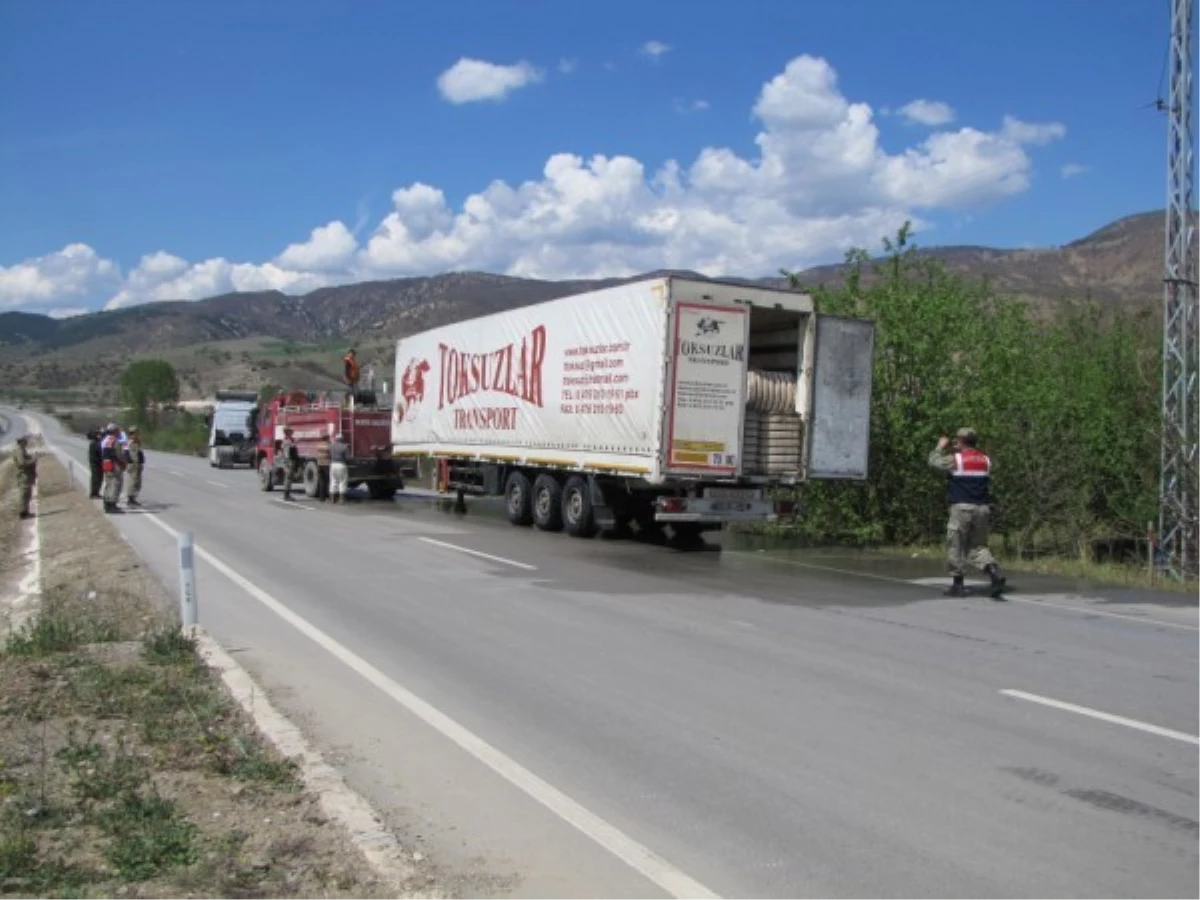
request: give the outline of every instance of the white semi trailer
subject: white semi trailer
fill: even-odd
[[[811,479],[863,479],[867,476],[874,339],[873,322],[815,314],[812,297],[798,292],[679,277],[658,277],[476,318],[406,337],[397,343],[392,440],[395,455],[436,459],[449,488],[459,494],[502,495],[512,523],[589,537],[599,529],[656,529],[667,523],[680,535],[692,534],[733,521],[771,520],[792,514],[791,503],[771,501],[767,489]]]

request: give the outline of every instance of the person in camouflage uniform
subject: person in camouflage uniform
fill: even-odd
[[[121,512],[118,502],[121,488],[121,469],[123,462],[119,437],[119,427],[111,422],[105,430],[105,435],[101,443],[101,455],[103,475],[102,498],[104,511],[111,514]]]
[[[930,466],[947,476],[947,499],[949,506],[947,533],[948,566],[953,582],[944,594],[959,597],[967,596],[964,580],[964,570],[966,562],[987,573],[991,580],[990,596],[994,599],[1001,599],[1007,582],[988,547],[991,522],[990,474],[991,459],[976,447],[977,435],[972,428],[960,428],[953,440],[943,435],[929,457]]]
[[[141,506],[137,499],[142,487],[142,481],[145,458],[140,439],[139,429],[135,426],[128,429],[128,439],[125,449],[125,458],[127,479],[125,484],[126,506]]]
[[[291,493],[297,472],[298,454],[298,449],[293,437],[293,429],[289,427],[284,427],[284,436],[280,448],[280,458],[282,462],[284,479],[283,483],[284,489],[284,500],[290,501],[293,499]]]
[[[18,519],[27,519],[33,517],[30,510],[33,486],[37,477],[36,457],[28,450],[28,435],[22,435],[16,439],[16,445],[13,452],[13,460],[16,473],[16,481],[19,498]]]

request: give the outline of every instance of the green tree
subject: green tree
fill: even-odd
[[[145,424],[149,415],[155,413],[162,405],[178,403],[180,391],[179,381],[174,369],[167,361],[156,359],[134,361],[123,371],[119,381],[119,395],[121,403],[131,410],[134,418],[139,424]]]

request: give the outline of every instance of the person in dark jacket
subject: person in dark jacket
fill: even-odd
[[[1006,585],[1006,580],[988,547],[990,531],[990,481],[991,459],[978,448],[976,432],[969,428],[959,428],[953,440],[943,435],[929,457],[929,463],[934,469],[947,475],[947,499],[949,506],[947,533],[948,564],[953,583],[944,594],[961,598],[968,595],[964,585],[964,565],[968,560],[975,567],[987,573],[991,580],[991,597],[1000,600]]]
[[[101,498],[101,488],[103,476],[101,447],[100,443],[101,439],[100,430],[93,429],[87,433],[88,442],[88,457],[91,477],[89,498],[96,499]]]

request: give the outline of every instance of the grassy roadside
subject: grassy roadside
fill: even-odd
[[[316,797],[304,789],[293,763],[264,741],[175,624],[172,608],[162,589],[112,527],[80,493],[71,490],[64,469],[46,455],[40,462],[39,502],[43,565],[43,597],[39,615],[9,639],[0,654],[0,896],[86,896],[387,897],[341,829],[325,820]],[[11,506],[11,483],[4,482],[3,509]]]
[[[155,424],[141,426],[139,430],[143,445],[146,450],[177,453],[206,457],[209,431],[202,416],[179,410],[163,412]],[[114,421],[126,428],[130,423],[128,410],[94,410],[88,411],[54,413],[55,417],[67,431],[83,437],[92,428],[102,428],[108,423]]]

